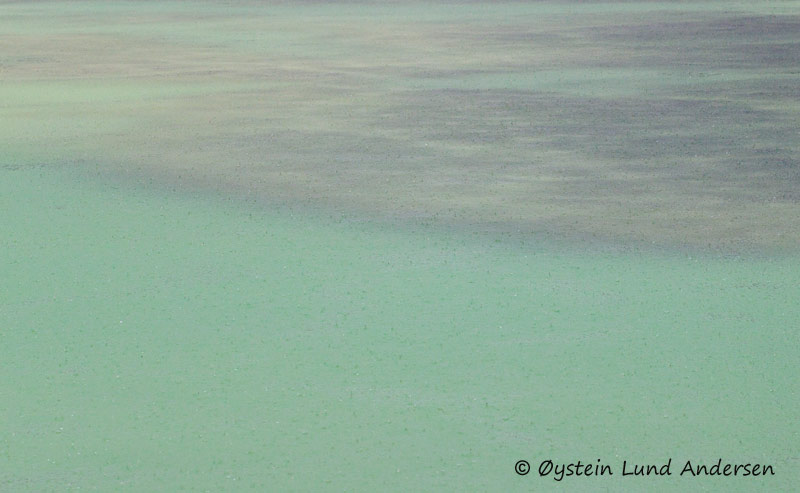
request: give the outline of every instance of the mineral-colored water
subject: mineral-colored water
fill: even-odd
[[[798,483],[800,285],[797,102],[800,11],[796,2],[287,3],[211,2],[0,2],[0,491],[84,490],[431,491],[646,491],[793,491]],[[772,464],[775,476],[694,478],[678,475],[686,460],[711,465],[722,462]],[[610,464],[612,477],[538,477],[538,465],[545,460]],[[622,478],[622,463],[661,464],[672,458],[672,477]],[[522,458],[534,469],[524,478],[513,471]]]

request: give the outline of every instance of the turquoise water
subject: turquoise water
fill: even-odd
[[[0,2],[0,491],[657,491],[796,491],[799,471],[800,200],[798,182],[799,2],[388,2]],[[770,465],[774,477],[680,477],[684,462],[712,466],[718,461]],[[545,461],[609,465],[613,477],[538,477],[538,466]],[[660,465],[672,459],[671,477],[622,478],[622,462]],[[518,460],[528,460],[533,471],[523,478],[513,470]]]
[[[0,178],[2,275],[0,415],[2,419],[0,485],[7,491],[60,489],[197,490],[530,490],[556,485],[554,479],[513,474],[516,460],[603,461],[619,471],[622,461],[758,462],[774,465],[776,476],[764,478],[564,478],[565,489],[661,489],[788,490],[797,482],[797,322],[800,318],[800,275],[795,257],[762,260],[637,253],[567,252],[545,244],[483,241],[467,234],[404,230],[265,209],[217,198],[153,190],[45,168],[2,169]]]

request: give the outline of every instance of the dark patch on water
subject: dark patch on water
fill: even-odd
[[[797,48],[800,43],[800,16],[785,15],[781,16],[741,16],[719,19],[676,21],[660,21],[620,24],[580,29],[576,32],[618,51],[609,60],[616,58],[620,65],[645,66],[703,66],[711,68],[776,68],[789,69],[800,64],[800,52]],[[630,52],[627,60],[621,54],[626,50]]]
[[[451,161],[459,161],[459,167],[469,167],[479,174],[471,179],[501,182],[507,175],[518,179],[523,172],[531,181],[554,173],[545,163],[548,151],[566,151],[576,156],[574,169],[564,168],[556,175],[571,178],[572,186],[587,181],[594,189],[626,194],[624,178],[613,178],[618,187],[603,186],[603,175],[615,169],[630,174],[630,184],[643,181],[677,190],[687,184],[705,183],[709,194],[716,194],[715,185],[758,191],[755,198],[773,198],[776,193],[786,200],[796,201],[796,194],[786,193],[787,184],[800,184],[800,153],[790,144],[797,139],[796,120],[791,115],[755,108],[745,103],[708,100],[623,98],[613,99],[578,97],[522,91],[486,90],[476,91],[438,90],[405,93],[391,111],[385,111],[374,125],[398,132],[420,142],[446,142],[455,147],[483,149],[470,156],[437,156],[436,166],[455,166]]]
[[[739,16],[722,19],[716,18],[704,20],[668,21],[659,21],[610,25],[588,28],[587,32],[593,34],[596,38],[615,41],[630,41],[639,43],[658,42],[686,42],[692,40],[726,39],[733,38],[741,40],[749,39],[762,42],[797,38],[800,28],[800,16],[786,15],[782,16]]]

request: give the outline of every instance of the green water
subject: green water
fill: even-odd
[[[798,56],[800,5],[797,1],[493,2],[9,2],[0,0],[0,492],[84,490],[109,491],[796,491],[800,482],[799,389],[800,243]],[[774,477],[679,477],[685,461],[711,465],[722,462],[772,465]],[[538,465],[545,460],[607,464],[611,477],[538,477]],[[672,477],[622,478],[622,462],[660,465],[672,458]],[[522,458],[534,468],[525,478],[513,471]]]
[[[622,460],[760,462],[774,465],[776,476],[764,478],[598,478],[565,478],[564,488],[582,490],[661,489],[788,490],[797,483],[797,322],[800,318],[800,276],[796,258],[753,260],[625,253],[565,253],[549,245],[488,242],[465,234],[412,231],[277,212],[211,198],[153,191],[45,169],[4,169],[0,177],[2,296],[0,487],[3,491],[80,489],[154,491],[248,489],[268,490],[525,491],[555,486],[553,478],[519,477],[512,470],[516,460],[602,461],[619,470]]]

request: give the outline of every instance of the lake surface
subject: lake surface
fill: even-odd
[[[797,2],[388,3],[106,2],[0,3],[0,491],[83,489],[153,491],[193,490],[522,491],[534,490],[791,491],[798,483],[800,278],[798,176],[798,84],[800,9]],[[772,464],[775,476],[743,478],[678,476],[685,461],[712,464],[725,462]],[[610,464],[612,477],[538,477],[537,467],[544,460]],[[672,458],[672,477],[622,478],[622,461],[658,465]],[[513,469],[522,458],[535,469],[522,478]]]

